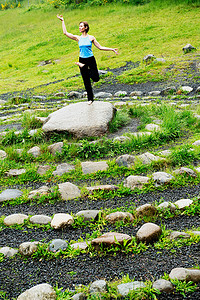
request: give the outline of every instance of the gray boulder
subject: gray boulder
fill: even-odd
[[[112,104],[108,102],[94,101],[91,106],[85,102],[81,102],[69,105],[53,113],[48,116],[48,121],[44,124],[42,128],[44,132],[48,133],[49,132],[57,131],[58,132],[62,131],[66,131],[78,137],[91,136],[100,136],[104,134],[108,131],[108,124],[112,119],[116,110]]]
[[[200,281],[200,270],[198,269],[180,268],[176,268],[172,269],[169,275],[170,280],[177,279],[181,281],[192,281],[196,283],[199,283]]]

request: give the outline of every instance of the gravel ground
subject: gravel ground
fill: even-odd
[[[68,288],[74,290],[75,286],[82,284],[86,285],[96,280],[101,279],[112,280],[122,278],[122,276],[128,274],[131,279],[140,280],[154,280],[158,279],[166,273],[169,274],[171,270],[176,267],[192,267],[200,264],[200,244],[195,244],[177,249],[176,253],[172,253],[167,250],[158,251],[152,247],[145,252],[137,255],[131,254],[125,255],[121,253],[117,253],[115,257],[109,256],[95,257],[91,257],[87,254],[82,254],[75,258],[55,259],[48,261],[40,261],[29,258],[24,261],[17,256],[12,259],[5,259],[0,264],[0,290],[6,291],[9,298],[16,297],[22,292],[31,287],[37,284],[47,282],[54,286],[58,283],[58,287]],[[161,200],[174,202],[183,198],[192,198],[199,195],[200,185],[165,190],[126,197],[93,201],[87,199],[79,199],[76,201],[58,202],[57,204],[34,205],[24,204],[16,206],[5,206],[0,208],[0,215],[8,215],[14,213],[24,213],[32,215],[44,213],[51,216],[57,212],[75,213],[81,210],[90,209],[122,208],[124,210],[128,207],[135,204],[136,206]],[[9,228],[5,228],[1,233],[0,238],[0,247],[5,246],[18,247],[20,243],[33,240],[38,240],[48,242],[55,238],[60,238],[68,241],[72,240],[77,240],[81,237],[84,239],[87,233],[91,235],[92,231],[89,227],[76,229],[68,228],[61,230],[48,230],[24,228],[24,231]],[[94,87],[94,93],[101,91],[114,93],[120,90],[128,93],[134,90],[142,91],[146,94],[151,91],[156,90],[160,90],[172,85],[178,87],[185,85],[189,85],[195,89],[199,86],[199,82],[193,82],[192,77],[189,79],[184,77],[173,83],[169,82],[149,83],[133,85],[120,84],[114,79],[112,84],[105,83],[99,88]],[[157,220],[156,224],[160,225],[164,224],[166,229],[177,230],[183,230],[200,227],[200,221],[199,214],[191,217],[185,216],[181,216],[168,220]],[[188,294],[186,298],[176,293],[170,295],[163,293],[157,296],[158,300],[200,299],[200,284],[197,290],[194,294]],[[6,100],[12,97],[20,94],[25,97],[29,97],[34,94],[34,88],[22,93],[18,92],[14,93],[7,93],[0,96],[1,100]],[[134,227],[130,226],[119,228],[116,230],[131,235],[135,235],[141,224]],[[126,66],[113,70],[109,70],[116,76],[122,72],[134,66],[132,62],[127,62]],[[98,182],[102,184],[108,183],[117,184],[125,178],[104,178]],[[24,188],[30,186],[34,189],[44,184],[42,183],[29,183],[23,186],[14,186],[11,188]],[[140,121],[129,124],[132,131],[136,131]],[[107,226],[101,233],[116,229],[113,226]],[[0,132],[14,125],[1,125]],[[14,124],[15,128],[19,130],[22,124]],[[123,134],[127,128],[118,132],[118,135]],[[109,138],[114,138],[115,134],[109,136]],[[73,276],[68,273],[74,271]],[[56,84],[56,81],[48,84]],[[138,62],[134,64],[138,67]]]
[[[24,261],[17,257],[13,259],[5,259],[0,265],[0,290],[6,290],[9,297],[16,297],[23,291],[39,283],[47,282],[55,286],[57,282],[59,287],[74,289],[76,285],[81,284],[86,285],[98,279],[113,280],[117,278],[121,278],[123,274],[129,274],[130,278],[135,278],[135,280],[154,280],[158,279],[166,273],[170,273],[171,269],[178,267],[192,267],[200,264],[200,244],[179,248],[176,253],[171,253],[166,250],[158,251],[152,247],[145,252],[138,255],[131,254],[127,255],[119,254],[115,257],[110,256],[96,257],[90,257],[89,255],[83,254],[75,258],[56,259],[49,261],[43,261],[33,260],[29,258]],[[71,212],[75,213],[84,209],[95,209],[120,207],[125,205],[127,207],[135,203],[143,204],[149,202],[158,201],[162,198],[167,201],[175,201],[182,198],[194,197],[199,194],[200,185],[197,186],[185,187],[153,193],[149,193],[127,197],[98,201],[91,201],[87,200],[60,202],[55,205],[36,205],[30,206],[26,204],[12,207],[8,206],[1,208],[1,214],[6,215],[18,212],[33,214],[44,213],[48,215],[52,215],[56,212]],[[76,229],[70,228],[66,228],[62,230],[48,230],[24,228],[24,231],[9,228],[5,228],[1,233],[0,240],[0,246],[18,247],[20,243],[33,240],[39,240],[44,242],[48,242],[56,238],[60,238],[67,241],[76,240],[81,237],[84,239],[87,233],[91,234],[92,230],[86,227]],[[156,224],[160,225],[165,223],[166,229],[177,230],[183,230],[200,227],[200,219],[198,215],[192,216],[179,216],[175,218],[167,220],[157,220]],[[141,225],[134,226],[129,226],[116,229],[112,226],[105,227],[102,233],[113,230],[134,236]],[[161,294],[157,299],[185,299],[180,294]],[[199,288],[195,293],[190,295],[186,299],[198,299],[200,293]],[[75,276],[69,276],[71,271],[75,272]]]

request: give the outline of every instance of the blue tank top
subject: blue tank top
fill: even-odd
[[[81,36],[78,43],[79,45],[80,51],[80,55],[78,55],[82,58],[86,58],[91,57],[93,56],[92,47],[92,42],[89,38],[89,36],[83,37]]]

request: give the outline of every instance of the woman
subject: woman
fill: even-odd
[[[92,104],[94,100],[94,97],[91,84],[91,79],[95,82],[99,82],[99,75],[95,58],[94,57],[92,50],[92,43],[100,50],[108,51],[112,51],[116,54],[118,54],[118,49],[114,48],[109,48],[101,46],[97,41],[95,37],[88,34],[89,28],[89,26],[87,22],[80,22],[79,25],[79,30],[81,34],[81,36],[75,35],[72,34],[67,32],[63,16],[61,15],[57,15],[58,19],[62,20],[62,25],[63,33],[68,37],[73,40],[77,41],[80,49],[79,62],[76,62],[80,69],[81,74],[83,79],[86,91],[87,92],[88,104]]]

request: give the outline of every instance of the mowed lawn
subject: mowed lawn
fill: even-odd
[[[27,7],[0,11],[0,94],[8,92],[21,91],[48,83],[63,80],[55,84],[38,88],[38,92],[50,93],[62,90],[71,90],[82,86],[82,81],[80,77],[72,77],[80,72],[75,63],[78,59],[79,52],[77,43],[63,36],[61,22],[55,17],[58,13],[63,14],[68,31],[75,34],[79,34],[78,27],[80,21],[87,20],[90,25],[90,34],[95,36],[102,46],[115,47],[119,49],[118,57],[112,52],[100,51],[94,47],[94,54],[97,59],[99,68],[104,69],[122,66],[128,61],[141,61],[146,54],[153,54],[157,57],[161,57],[169,61],[186,59],[182,49],[188,42],[198,49],[200,45],[199,33],[200,23],[200,8],[184,5],[158,5],[150,3],[142,6],[137,6],[118,4],[110,4],[98,7],[86,7],[81,9],[71,10],[54,9],[47,5],[42,7],[28,10]],[[39,66],[41,61],[52,60],[51,64]]]

